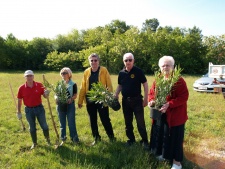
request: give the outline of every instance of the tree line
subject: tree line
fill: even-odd
[[[159,21],[155,18],[145,20],[141,29],[131,25],[127,25],[125,21],[114,20],[104,26],[80,31],[75,29],[65,35],[58,34],[55,39],[41,38],[34,38],[30,41],[17,39],[11,32],[5,39],[0,36],[0,69],[3,70],[11,69],[16,70],[24,70],[28,69],[37,70],[59,70],[65,66],[69,67],[74,71],[84,70],[89,64],[87,58],[91,53],[97,53],[101,59],[101,65],[106,66],[111,73],[117,73],[123,66],[122,57],[124,53],[131,52],[135,55],[135,64],[143,69],[146,74],[151,74],[158,69],[158,59],[164,55],[168,55],[173,56],[177,64],[183,69],[183,73],[190,74],[201,74],[208,71],[208,62],[212,62],[214,64],[225,64],[225,35],[215,36],[203,36],[200,29],[195,26],[192,28],[183,28],[167,26],[163,27],[159,26]]]

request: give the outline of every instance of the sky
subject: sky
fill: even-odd
[[[17,39],[24,40],[31,40],[36,37],[54,39],[59,34],[64,35],[68,34],[74,29],[81,30],[85,30],[108,24],[117,19],[121,21],[125,21],[127,25],[137,26],[140,30],[146,19],[157,18],[161,27],[167,26],[183,28],[192,28],[195,26],[199,28],[204,36],[217,36],[225,34],[225,0],[0,0],[0,36],[5,39],[11,32]]]

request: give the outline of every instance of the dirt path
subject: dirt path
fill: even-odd
[[[191,161],[196,164],[205,169],[225,169],[225,150],[211,150],[205,146],[204,147],[198,154],[191,154],[185,153],[186,158],[190,161]]]

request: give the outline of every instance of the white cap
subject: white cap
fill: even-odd
[[[24,74],[24,78],[25,77],[28,75],[34,75],[33,71],[31,70],[26,70]]]

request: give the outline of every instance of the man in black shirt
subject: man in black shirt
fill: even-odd
[[[148,103],[147,99],[148,95],[148,85],[147,80],[142,70],[134,65],[134,57],[132,53],[126,53],[123,57],[123,61],[125,66],[119,73],[118,80],[118,84],[115,95],[116,99],[121,91],[123,97],[122,100],[122,105],[126,128],[126,134],[129,140],[127,141],[127,145],[131,145],[136,142],[133,130],[133,116],[135,116],[137,124],[138,130],[142,139],[141,142],[146,150],[148,147],[148,142],[146,129],[144,117],[144,108]],[[144,91],[144,100],[142,95],[141,94],[141,84],[143,85]]]

